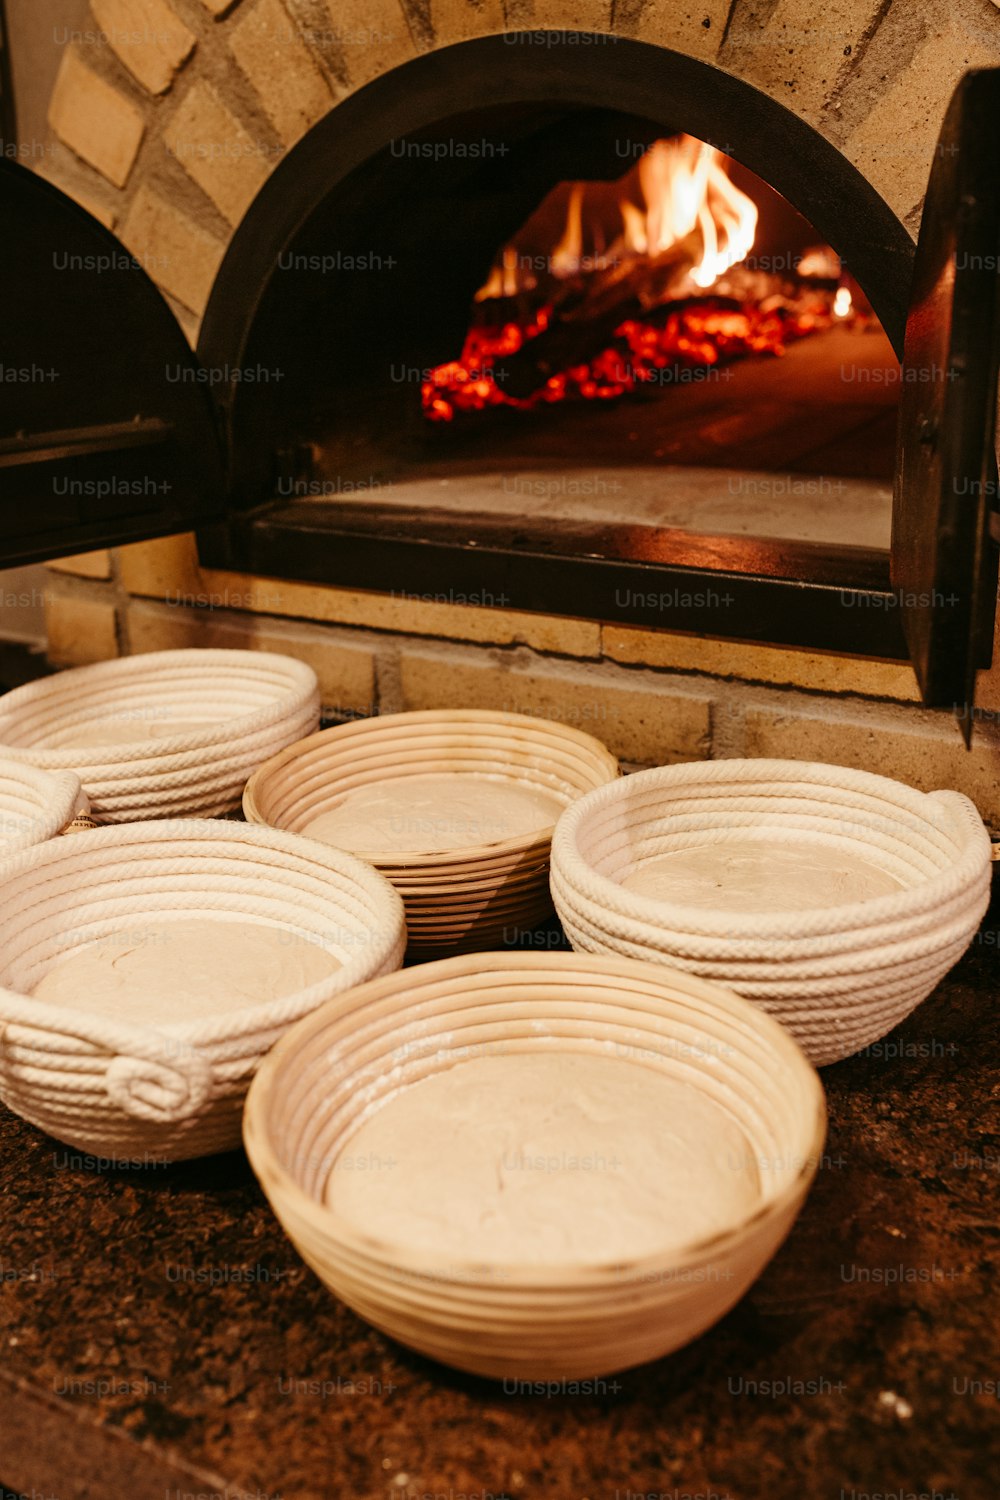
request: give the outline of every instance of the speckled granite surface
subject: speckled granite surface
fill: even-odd
[[[869,1500],[993,1500],[1000,1492],[998,1201],[1000,1197],[1000,914],[993,912],[963,964],[911,1020],[872,1052],[825,1070],[831,1129],[823,1169],[792,1237],[748,1297],[710,1334],[667,1360],[599,1382],[596,1391],[525,1394],[434,1367],[373,1332],[327,1293],[286,1242],[240,1154],[168,1169],[103,1171],[0,1109],[0,1482],[37,1500],[185,1500],[192,1496],[282,1496],[289,1500],[646,1500]]]

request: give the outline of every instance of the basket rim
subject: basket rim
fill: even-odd
[[[257,806],[257,794],[270,777],[314,749],[329,744],[336,735],[338,744],[357,736],[378,737],[384,729],[390,732],[412,725],[454,727],[477,724],[521,729],[533,732],[540,738],[561,738],[593,755],[601,771],[609,773],[604,781],[595,783],[594,791],[620,778],[620,764],[614,755],[597,737],[555,720],[491,709],[446,710],[430,709],[369,716],[319,730],[277,752],[256,769],[246,783],[241,804],[248,821],[271,827]],[[548,847],[560,819],[525,833],[481,844],[451,846],[444,850],[396,849],[363,852],[358,854],[379,869],[400,864],[424,868],[523,853]],[[450,774],[482,778],[478,772],[455,767]],[[517,781],[516,775],[497,775],[491,779]],[[405,779],[386,775],[384,781]]]
[[[714,761],[694,761],[647,769],[587,793],[565,809],[553,834],[551,863],[557,879],[573,892],[572,906],[596,917],[609,915],[706,937],[777,939],[814,936],[890,921],[901,912],[911,913],[915,900],[932,906],[942,890],[957,882],[973,885],[990,865],[990,838],[974,805],[965,795],[949,790],[923,792],[889,777],[823,762],[751,758],[737,758]],[[951,798],[968,823],[966,843],[949,866],[903,889],[873,898],[802,911],[743,914],[659,899],[629,890],[596,869],[579,851],[580,828],[592,814],[628,794],[624,788],[732,782],[741,787],[785,778],[791,786],[855,790],[909,807],[916,814],[926,811],[928,823],[940,825]],[[884,795],[889,787],[898,795],[890,799]],[[950,816],[957,835],[957,817]]]
[[[306,707],[314,696],[319,708],[319,686],[315,670],[300,659],[285,653],[236,648],[189,647],[138,653],[65,670],[22,685],[0,699],[0,755],[46,770],[71,769],[87,775],[88,768],[149,760],[161,762],[168,757],[233,744],[235,739],[252,736],[270,727],[279,728],[282,718]],[[69,684],[121,680],[124,688],[129,678],[162,666],[190,669],[192,676],[203,678],[213,672],[225,675],[225,670],[238,664],[249,667],[258,663],[284,674],[285,684],[270,703],[199,731],[136,741],[50,749],[42,744],[14,746],[2,740],[9,711],[43,702]]]
[[[334,846],[276,829],[232,821],[190,817],[109,824],[87,831],[85,838],[46,841],[0,861],[0,879],[5,883],[45,866],[120,848],[148,849],[177,842],[202,842],[208,847],[217,844],[242,844],[304,858],[350,881],[366,895],[375,911],[384,912],[385,936],[375,946],[382,963],[398,948],[401,956],[406,934],[403,901],[390,882],[364,861]],[[0,1028],[4,1023],[4,1000],[17,1004],[21,1014],[13,1024],[86,1040],[103,1052],[125,1051],[130,1036],[158,1036],[170,1047],[180,1044],[199,1050],[288,1023],[287,1012],[311,1007],[311,997],[336,984],[339,990],[357,987],[356,973],[372,965],[372,953],[361,953],[310,986],[217,1016],[207,1015],[190,1021],[157,1025],[127,1018],[107,1024],[104,1018],[55,1006],[0,985]],[[117,1049],[104,1040],[112,1026],[121,1033],[121,1045]],[[24,1013],[23,1006],[29,1006],[36,1015]]]
[[[769,1014],[722,985],[682,971],[636,959],[572,952],[521,952],[506,950],[447,957],[372,980],[350,992],[351,1006],[404,994],[409,986],[421,991],[452,978],[466,978],[474,995],[476,978],[521,971],[545,972],[571,980],[575,973],[633,980],[645,985],[652,994],[667,988],[710,1003],[769,1043],[800,1076],[810,1098],[803,1104],[810,1112],[808,1143],[797,1171],[774,1196],[743,1215],[731,1226],[704,1239],[643,1256],[627,1263],[632,1279],[675,1273],[707,1252],[722,1255],[803,1200],[819,1165],[826,1134],[827,1116],[825,1092],[818,1073],[792,1034]],[[367,1265],[425,1275],[440,1272],[441,1257],[397,1244],[377,1243],[304,1189],[281,1164],[267,1129],[270,1098],[290,1083],[282,1071],[301,1045],[317,1037],[347,997],[337,995],[290,1028],[268,1054],[252,1080],[243,1112],[243,1140],[250,1164],[277,1216],[277,1201],[288,1205],[326,1239]],[[501,1298],[505,1287],[547,1292],[570,1287],[608,1287],[609,1269],[568,1261],[543,1265],[488,1260],[493,1269],[503,1268],[503,1285],[495,1288]],[[461,1261],[449,1259],[452,1277],[459,1270],[469,1286],[483,1281],[484,1257]]]

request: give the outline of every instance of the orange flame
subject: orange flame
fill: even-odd
[[[716,148],[687,135],[656,142],[645,152],[638,165],[638,178],[644,201],[644,210],[627,201],[622,203],[624,249],[652,256],[662,253],[697,229],[701,234],[703,255],[691,274],[696,286],[707,290],[729,267],[744,259],[752,247],[758,218],[756,204],[729,179],[724,158]]]
[[[618,205],[622,220],[622,231],[604,253],[586,255],[585,183],[575,182],[571,186],[564,224],[559,239],[547,258],[550,273],[559,280],[575,275],[586,261],[590,269],[600,269],[624,255],[655,257],[697,230],[702,242],[702,254],[689,276],[697,289],[708,290],[725,271],[746,257],[753,245],[758,215],[757,206],[728,177],[728,159],[714,147],[689,135],[656,141],[640,158],[635,174],[643,205],[623,196]],[[476,297],[477,302],[516,294],[525,287],[532,288],[537,284],[530,272],[522,275],[517,249],[507,244]]]

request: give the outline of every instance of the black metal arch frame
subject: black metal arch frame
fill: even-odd
[[[686,131],[714,144],[760,176],[785,197],[844,259],[868,296],[896,352],[901,358],[915,249],[908,231],[867,179],[817,130],[759,89],[707,63],[649,43],[571,32],[555,47],[530,42],[537,32],[511,32],[455,44],[416,58],[372,81],[323,117],[275,168],[234,234],[215,281],[201,331],[199,355],[214,367],[237,363],[258,304],[280,254],[291,245],[316,208],[338,182],[390,142],[459,113],[485,107],[530,103],[622,108],[655,121],[683,120]],[[579,67],[581,58],[599,59],[599,67]]]
[[[707,63],[649,43],[588,33],[564,33],[555,45],[539,45],[537,32],[510,32],[455,44],[413,59],[368,84],[321,119],[275,168],[234,234],[215,281],[199,337],[198,358],[215,369],[238,369],[277,264],[336,185],[393,141],[473,109],[528,104],[620,109],[710,141],[763,178],[789,201],[841,255],[866,293],[897,354],[901,358],[915,253],[911,235],[871,184],[821,133],[759,89]],[[601,569],[601,595],[623,582],[638,596],[673,586],[696,595],[724,583],[737,593],[737,608],[727,611],[727,635],[901,658],[907,653],[892,609],[844,610],[840,599],[845,571],[853,583],[888,599],[888,567],[861,551],[848,561],[851,548],[781,548],[782,557],[755,574],[703,566],[694,552],[688,564],[649,563],[615,553],[613,538],[604,556],[593,556],[596,538],[568,538],[566,550],[497,529],[474,539],[475,552],[450,537],[442,518],[380,517],[377,526],[332,500],[327,507],[290,502],[234,513],[227,527],[205,530],[198,542],[207,563],[384,590],[420,566],[427,587],[454,586],[474,554],[477,585],[513,594],[514,608],[576,614]],[[240,388],[222,386],[217,393],[233,466],[233,412]],[[696,607],[678,628],[719,634],[718,619]],[[662,627],[662,619],[636,605],[635,622]]]

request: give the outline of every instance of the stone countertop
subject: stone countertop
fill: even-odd
[[[830,1136],[817,1182],[790,1239],[741,1304],[698,1342],[659,1362],[590,1384],[538,1394],[467,1377],[429,1363],[379,1335],[334,1299],[300,1261],[271,1214],[241,1153],[168,1168],[102,1170],[0,1108],[0,1481],[35,1500],[174,1500],[243,1495],[301,1500],[720,1500],[995,1500],[1000,1464],[998,1327],[1000,1143],[996,1109],[1000,1092],[1000,913],[992,912],[965,960],[912,1019],[866,1053],[823,1071],[830,1109]]]

